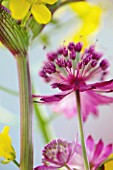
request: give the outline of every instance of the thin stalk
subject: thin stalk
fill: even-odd
[[[71,170],[69,166],[67,164],[63,165],[67,168],[65,169]]]
[[[0,85],[0,90],[12,95],[17,96],[20,94],[18,92],[8,88],[1,86]]]
[[[87,157],[86,149],[85,145],[84,134],[83,127],[83,123],[81,114],[81,110],[80,95],[78,89],[76,92],[76,98],[78,113],[78,117],[79,127],[81,142],[82,148],[82,152],[84,160],[84,164],[85,170],[90,170],[89,163]]]
[[[15,160],[12,162],[18,167],[20,167],[20,164]]]
[[[21,26],[24,27],[31,14],[31,10],[30,9],[25,17],[22,21]]]
[[[21,56],[17,56],[16,59],[17,59],[18,73],[19,81],[20,99],[20,170],[33,170],[33,154],[32,137],[32,100],[31,85],[29,69],[28,59],[25,55],[25,57]]]

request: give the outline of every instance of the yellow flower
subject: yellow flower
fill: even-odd
[[[9,127],[7,126],[5,126],[0,134],[0,157],[4,157],[5,159],[1,161],[1,162],[5,164],[10,162],[11,161],[15,160],[16,154],[14,148],[12,146],[12,142],[10,137],[8,133],[9,133]]]
[[[46,7],[46,3],[51,5],[58,1],[59,0],[10,0],[10,4],[9,6],[12,13],[12,17],[18,20],[20,20],[24,18],[28,15],[29,12],[32,13],[32,14],[38,23],[43,24],[44,24],[48,23],[51,19],[51,14],[50,10]]]
[[[81,21],[81,23],[79,27],[77,33],[76,31],[73,37],[73,40],[76,42],[80,41],[80,40],[84,42],[85,45],[87,45],[89,36],[93,33],[99,28],[101,16],[102,14],[102,8],[99,6],[92,3],[84,2],[79,2],[75,3],[71,3],[71,5],[70,5],[73,11],[77,14]]]
[[[112,170],[113,168],[113,160],[111,161],[110,161],[105,164],[104,163],[105,170]],[[109,158],[113,158],[113,154],[111,154]]]

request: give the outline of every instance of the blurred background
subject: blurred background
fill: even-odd
[[[109,61],[111,66],[110,69],[110,73],[108,78],[113,78],[113,14],[113,2],[105,0],[106,1],[91,1],[90,8],[86,6],[86,10],[81,8],[82,9],[78,11],[76,6],[70,6],[68,5],[57,11],[54,16],[53,21],[46,26],[43,31],[39,37],[35,39],[29,50],[30,67],[32,80],[36,93],[43,94],[47,94],[54,93],[54,90],[51,89],[48,84],[45,84],[38,74],[39,70],[42,65],[42,63],[45,59],[46,53],[57,48],[61,45],[66,44],[70,41],[83,41],[86,46],[94,43],[96,47],[105,54]],[[17,68],[16,62],[9,52],[5,47],[0,47],[0,132],[5,125],[10,125],[10,135],[12,139],[12,142],[17,154],[17,159],[19,162],[19,104]],[[99,108],[100,112],[98,119],[91,116],[90,115],[84,126],[85,130],[85,134],[87,137],[90,133],[98,141],[101,137],[105,143],[113,143],[113,135],[112,131],[113,127],[113,104],[108,106],[104,106]],[[50,122],[55,138],[61,138],[66,139],[71,141],[75,139],[78,129],[77,122],[77,118],[75,117],[72,119],[68,119],[62,114],[58,114],[51,123]],[[43,137],[41,134],[38,123],[37,118],[34,113],[34,127],[33,131],[34,141],[34,167],[41,162],[41,150],[43,149],[44,143]],[[11,164],[5,165],[0,164],[0,170],[14,170],[18,169],[13,163],[9,163]],[[49,115],[51,111],[48,107],[44,106],[40,106],[42,110],[42,114],[45,114],[45,112]],[[7,89],[11,89],[13,92],[11,95]]]

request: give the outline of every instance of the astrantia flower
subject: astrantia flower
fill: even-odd
[[[96,116],[98,115],[98,111],[97,107],[100,105],[109,104],[109,103],[113,103],[113,97],[108,97],[101,94],[100,93],[106,92],[105,93],[113,92],[113,79],[108,81],[104,81],[105,77],[108,72],[109,63],[106,59],[102,59],[102,53],[95,51],[95,47],[91,46],[82,53],[80,53],[80,52],[82,48],[82,44],[80,43],[75,44],[73,43],[69,43],[68,47],[64,47],[60,48],[57,52],[48,53],[47,55],[48,59],[44,64],[43,68],[40,72],[40,76],[43,77],[46,82],[51,82],[52,84],[51,83],[52,88],[58,88],[61,92],[57,94],[48,96],[43,96],[33,95],[33,97],[37,97],[41,100],[36,102],[44,103],[48,103],[53,104],[52,109],[56,112],[60,112],[64,113],[68,118],[72,117],[77,113],[76,102],[75,92],[78,90],[80,92],[81,102],[81,109],[84,122],[85,121],[90,113],[91,113]],[[95,79],[98,80],[95,84],[90,81],[95,82]]]
[[[103,141],[100,139],[98,143],[95,143],[94,138],[93,140],[92,136],[89,136],[86,141],[86,147],[87,155],[90,167],[90,170],[98,170],[99,166],[108,158],[112,151],[112,144],[109,144],[105,146],[104,145]],[[74,168],[78,170],[84,170],[84,164],[82,156],[82,150],[81,145],[77,145],[79,146],[76,146],[75,153],[74,152],[72,159],[71,157],[70,164],[71,168]]]
[[[46,4],[50,4],[51,5],[58,1],[56,0],[10,0],[10,9],[12,13],[13,18],[18,19],[16,20],[20,20],[24,18],[29,12],[30,11],[38,23],[43,24],[45,24],[49,22],[51,18],[51,13],[47,7],[46,8]]]
[[[5,163],[9,163],[11,161],[15,160],[16,154],[14,148],[12,146],[12,142],[10,136],[8,135],[9,131],[9,127],[7,126],[6,125],[0,134],[0,157],[2,157],[6,159],[1,161],[1,162],[7,164]]]
[[[58,170],[58,168],[64,167],[68,166],[71,170],[77,169],[75,170],[85,170],[84,165],[82,154],[82,149],[80,144],[76,143],[70,143],[66,141],[62,141],[61,139],[59,140],[54,140],[47,145],[45,147],[42,153],[43,153],[43,160],[42,158],[43,165],[37,167],[33,170]],[[95,143],[94,139],[90,136],[89,136],[86,141],[86,149],[90,166],[90,170],[97,170],[100,165],[106,160],[111,153],[112,151],[112,145],[110,144],[106,146],[104,146],[104,144],[102,140],[101,140],[97,143]],[[67,169],[69,168],[64,168]]]
[[[54,140],[52,141],[44,147],[44,150],[42,152],[43,157],[42,159],[43,165],[41,166],[36,167],[34,170],[57,170],[59,168],[63,167],[68,166],[68,164],[72,157],[75,151],[76,143],[74,142],[70,143],[66,141],[64,141],[60,139],[56,140]]]

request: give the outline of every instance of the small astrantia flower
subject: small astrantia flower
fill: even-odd
[[[69,168],[72,170],[85,170],[84,165],[82,154],[82,148],[80,144],[74,142],[70,143],[66,141],[63,141],[60,139],[56,140],[54,140],[45,146],[43,151],[42,152],[43,157],[42,161],[43,165],[39,166],[38,166],[33,170],[57,170],[60,168],[64,167],[64,169],[68,169]],[[111,144],[104,146],[104,144],[102,140],[98,140],[100,141],[97,143],[95,143],[94,138],[93,140],[92,136],[89,136],[86,141],[86,149],[89,162],[90,166],[90,170],[98,170],[99,166],[108,158],[112,151],[112,144]],[[67,166],[68,168],[65,167]]]
[[[95,143],[94,138],[93,140],[92,136],[89,136],[86,141],[86,148],[88,160],[89,160],[90,170],[98,170],[98,169],[102,164],[109,156],[112,152],[112,144],[109,144],[105,146],[101,138],[99,141],[100,142]],[[76,147],[76,149],[75,153],[72,158],[70,162],[71,168],[73,164],[73,167],[77,168],[75,167],[78,167],[77,170],[84,170],[84,165],[82,155],[82,150],[81,145],[78,145],[78,147]],[[80,156],[81,154],[81,158]],[[75,162],[75,166],[74,164]]]
[[[33,170],[57,170],[59,168],[63,167],[68,166],[68,164],[72,157],[75,151],[76,143],[74,142],[70,143],[66,141],[64,141],[60,139],[56,140],[54,140],[47,144],[44,148],[42,152],[43,157],[42,159],[43,165],[37,167]]]
[[[91,137],[93,136],[89,136],[87,139],[86,144],[87,152],[90,165],[91,170],[96,170],[109,156],[112,152],[112,144],[107,144],[109,145],[104,146],[104,144],[101,138],[98,143],[95,143],[93,138]]]
[[[103,54],[95,50],[95,46],[91,46],[83,52],[81,52],[82,48],[82,43],[78,42],[80,43],[75,44],[72,42],[67,45],[69,46],[64,46],[57,50],[58,51],[52,52],[47,54],[47,60],[44,64],[44,65],[39,74],[45,81],[46,82],[50,82],[52,88],[56,89],[56,88],[60,90],[61,92],[57,94],[54,95],[44,96],[33,95],[33,97],[37,97],[40,98],[40,103],[50,103],[52,104],[52,108],[55,112],[59,113],[60,112],[64,113],[68,118],[72,117],[77,113],[76,102],[75,92],[78,90],[80,92],[81,104],[81,109],[84,122],[85,121],[90,113],[91,113],[96,116],[98,115],[98,106],[101,105],[113,103],[113,97],[110,97],[102,95],[103,91],[105,93],[113,92],[113,79],[105,82],[105,78],[108,73],[109,63],[107,59],[103,58]],[[95,82],[96,79],[96,84]]]

